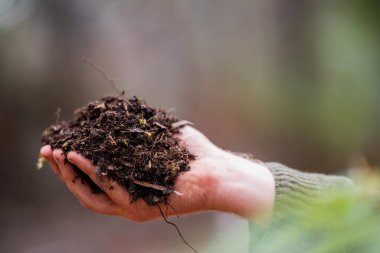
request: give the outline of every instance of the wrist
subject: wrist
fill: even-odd
[[[220,159],[220,169],[217,174],[218,185],[214,200],[212,204],[214,210],[232,213],[247,218],[257,219],[270,217],[273,209],[275,196],[275,184],[273,175],[267,167],[262,163],[235,155],[226,151],[222,151]]]

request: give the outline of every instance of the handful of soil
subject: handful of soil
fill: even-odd
[[[169,195],[174,192],[174,186],[175,180],[179,173],[189,170],[189,161],[196,158],[186,148],[180,145],[179,140],[175,135],[180,127],[190,123],[186,121],[181,121],[169,115],[166,111],[149,107],[144,100],[133,97],[127,100],[122,95],[118,97],[108,96],[103,98],[99,101],[91,102],[86,106],[75,111],[75,116],[73,120],[52,125],[42,133],[42,144],[49,144],[54,149],[62,149],[65,154],[71,151],[75,151],[90,160],[98,170],[99,180],[103,175],[119,183],[130,193],[132,202],[142,198],[148,205],[155,205],[161,202],[167,203]],[[97,186],[80,170],[74,167],[80,176],[82,181],[86,179],[95,192],[103,191]]]

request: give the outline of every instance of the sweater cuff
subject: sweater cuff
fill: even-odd
[[[307,173],[295,170],[281,164],[275,163],[266,163],[266,165],[270,170],[274,176],[275,182],[275,191],[276,193],[274,210],[273,214],[276,219],[281,219],[281,213],[286,216],[288,220],[289,215],[296,217],[296,216],[305,214],[306,209],[318,200],[318,195],[327,190],[336,189],[346,186],[352,186],[353,184],[350,179],[340,176],[333,176],[315,173]]]

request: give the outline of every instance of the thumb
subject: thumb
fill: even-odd
[[[196,155],[197,157],[204,156],[212,152],[214,152],[220,150],[217,146],[212,143],[205,135],[196,129],[190,126],[186,126],[182,128],[181,127],[179,136],[178,137],[180,140],[182,145],[184,145],[189,151],[190,152]]]

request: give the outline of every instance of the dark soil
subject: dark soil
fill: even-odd
[[[149,107],[144,100],[134,97],[127,99],[122,95],[118,97],[111,96],[105,97],[98,101],[93,102],[75,112],[75,116],[73,120],[52,125],[43,132],[42,139],[42,144],[49,144],[54,149],[62,149],[65,154],[71,151],[75,151],[87,158],[97,167],[99,178],[106,177],[119,183],[130,193],[132,202],[141,199],[151,206],[162,202],[167,203],[169,195],[173,193],[175,180],[179,173],[189,170],[189,161],[195,157],[187,151],[185,147],[181,146],[176,136],[180,127],[190,123],[186,121],[181,121],[171,116],[165,111]],[[77,168],[74,168],[82,181],[88,181],[95,192],[103,191],[91,181],[86,175]]]

